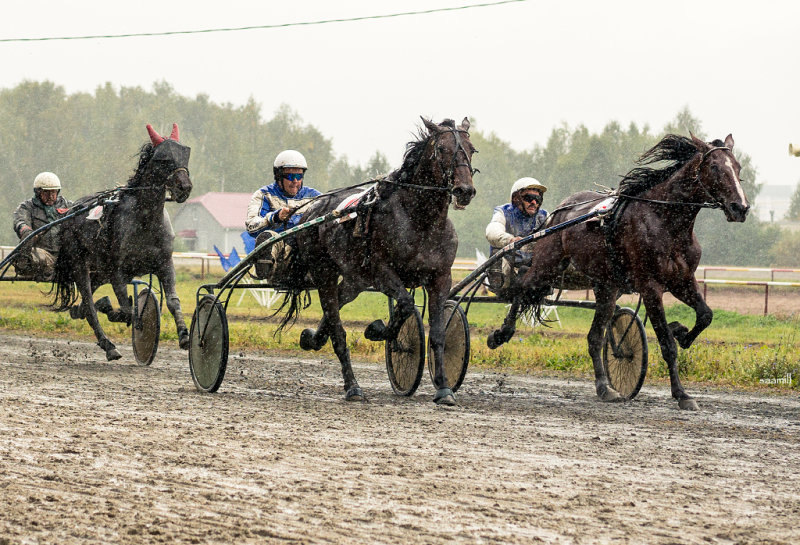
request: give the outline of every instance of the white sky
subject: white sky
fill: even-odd
[[[167,80],[181,95],[207,94],[214,102],[241,105],[251,96],[260,104],[266,119],[284,102],[333,141],[335,153],[362,164],[380,149],[396,167],[423,114],[434,119],[469,117],[480,131],[493,132],[519,150],[545,143],[554,126],[583,124],[595,132],[614,119],[626,127],[632,121],[657,131],[687,105],[711,138],[723,138],[732,132],[737,146],[752,156],[762,183],[793,185],[800,179],[800,159],[788,155],[788,144],[800,140],[800,0],[760,2],[735,0],[712,2],[671,0],[666,2],[574,0],[555,2],[530,0],[521,3],[387,19],[273,29],[160,37],[14,43],[0,43],[0,87],[12,87],[24,80],[51,80],[69,92],[92,91],[100,84],[151,88],[155,81]],[[0,26],[0,39],[154,32],[263,25],[385,14],[475,4],[477,0],[293,0],[275,1],[139,0],[135,2],[26,0],[4,6]]]

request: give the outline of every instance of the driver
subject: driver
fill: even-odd
[[[60,195],[61,185],[59,177],[51,172],[42,172],[35,177],[33,187],[35,196],[19,204],[13,215],[13,229],[21,241],[37,229],[62,217],[67,213],[72,203]],[[15,262],[15,269],[19,275],[32,275],[37,281],[49,280],[52,276],[60,245],[60,224],[37,235],[32,242],[22,249]]]
[[[303,181],[307,166],[306,158],[299,152],[294,150],[285,150],[278,154],[274,160],[273,171],[274,182],[259,189],[252,196],[248,207],[245,225],[249,235],[255,238],[256,247],[272,236],[298,224],[302,216],[296,210],[321,194],[315,189],[305,186]],[[279,279],[284,277],[294,241],[293,239],[287,244],[283,241],[274,244],[271,249],[271,259],[256,261],[256,275],[263,279]]]
[[[547,212],[541,208],[544,194],[548,188],[532,177],[522,177],[513,184],[510,195],[511,202],[494,208],[493,216],[486,228],[485,235],[491,246],[490,255],[509,244],[517,241],[531,234],[542,226],[547,216]],[[533,245],[527,245],[492,265],[488,272],[489,287],[496,292],[510,287],[516,275],[514,270],[529,266],[532,256]]]

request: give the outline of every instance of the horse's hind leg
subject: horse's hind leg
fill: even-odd
[[[487,339],[487,346],[493,350],[497,348],[511,339],[515,332],[517,318],[519,313],[520,301],[518,297],[515,297],[512,302],[501,328],[490,333]]]
[[[689,410],[698,410],[698,406],[695,400],[686,393],[680,381],[678,372],[676,343],[671,328],[667,323],[663,307],[662,296],[661,292],[642,293],[646,310],[659,343],[663,357],[667,364],[670,378],[672,396],[678,400],[680,409]]]
[[[342,374],[344,380],[345,400],[350,401],[364,401],[364,395],[353,373],[349,351],[346,340],[346,333],[342,324],[339,311],[340,307],[337,286],[335,280],[317,288],[324,314],[321,323],[329,331],[333,348],[341,364]]]
[[[75,275],[81,279],[76,280],[81,297],[81,312],[93,330],[98,341],[98,345],[106,352],[106,357],[108,361],[120,359],[121,355],[112,342],[108,339],[99,323],[96,310],[92,299],[93,293],[88,277],[88,273],[81,275]]]
[[[331,331],[331,325],[327,318],[328,314],[324,314],[316,330],[308,328],[302,331],[300,337],[300,345],[303,350],[320,350],[325,344],[329,338]],[[337,287],[337,297],[339,309],[350,302],[354,300],[363,289],[360,285],[344,282]],[[333,278],[328,281],[336,282],[337,278]]]
[[[623,401],[623,397],[615,390],[611,386],[602,361],[602,349],[606,328],[612,317],[615,309],[617,290],[608,286],[600,286],[594,288],[596,303],[594,317],[587,337],[590,355],[592,360],[595,373],[596,393],[601,400],[606,402]]]

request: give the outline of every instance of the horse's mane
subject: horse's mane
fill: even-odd
[[[127,187],[137,187],[143,183],[143,176],[145,168],[155,153],[155,148],[150,142],[146,142],[140,149],[138,153],[139,160],[136,169],[127,182]]]
[[[646,165],[663,161],[669,161],[668,165],[657,168],[646,166],[637,167],[629,171],[623,178],[619,186],[620,194],[634,196],[660,184],[672,176],[690,160],[700,150],[691,138],[672,134],[668,134],[658,143],[649,150],[642,154],[636,162],[639,165]]]
[[[412,177],[424,151],[429,138],[431,135],[427,128],[421,127],[417,135],[417,139],[406,144],[406,150],[403,157],[403,161],[401,166],[390,174],[390,178],[399,181],[407,181]],[[450,128],[455,129],[455,121],[451,119],[444,119],[441,124]]]
[[[144,168],[153,156],[155,149],[151,143],[144,143],[138,153],[139,160],[135,171],[127,181],[126,187],[137,187],[143,183],[143,178]],[[109,194],[109,190],[104,190],[80,198],[73,202],[73,209],[87,204]]]

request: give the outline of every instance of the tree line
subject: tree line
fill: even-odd
[[[144,127],[149,122],[160,132],[169,132],[173,121],[179,124],[182,141],[192,148],[190,166],[194,197],[212,191],[251,192],[271,180],[273,157],[284,148],[296,149],[305,155],[314,171],[310,181],[320,191],[356,184],[396,168],[378,151],[363,167],[334,152],[331,140],[285,104],[267,118],[253,99],[241,106],[214,103],[204,94],[191,98],[179,95],[168,82],[156,82],[150,91],[137,87],[100,86],[92,93],[67,94],[63,88],[51,82],[24,81],[13,88],[0,90],[0,116],[5,130],[0,133],[0,180],[4,189],[0,198],[0,220],[7,228],[0,231],[1,244],[12,245],[18,243],[11,227],[11,216],[18,203],[32,195],[32,180],[39,171],[53,171],[61,178],[66,198],[72,199],[125,183],[135,168],[137,151],[148,140]],[[685,108],[660,132],[631,123],[627,128],[611,121],[597,134],[584,127],[555,126],[545,144],[518,151],[474,120],[470,138],[479,151],[472,162],[481,172],[474,177],[477,195],[466,211],[450,212],[459,234],[459,256],[469,257],[488,248],[483,232],[495,206],[508,202],[510,186],[520,177],[533,176],[549,187],[543,208],[553,210],[564,197],[581,190],[617,186],[621,176],[633,168],[635,159],[669,133],[688,135],[689,131],[707,140],[727,135],[705,135],[700,122]],[[744,224],[727,224],[719,211],[702,210],[696,228],[704,251],[703,264],[800,266],[800,241],[751,215]],[[742,165],[741,180],[751,204],[759,192],[756,167],[744,151],[735,147],[735,153]]]

